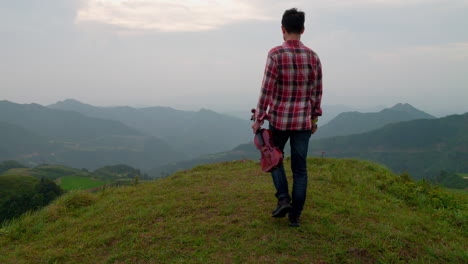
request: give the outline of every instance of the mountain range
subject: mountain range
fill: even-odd
[[[414,179],[433,178],[443,170],[453,172],[468,172],[468,113],[461,115],[454,115],[436,119],[420,119],[388,124],[380,128],[361,134],[317,139],[313,134],[309,146],[309,156],[322,157],[357,158],[376,161],[385,165],[397,173],[408,172]],[[192,168],[197,165],[224,161],[248,159],[259,160],[260,154],[253,143],[239,145],[230,151],[222,152],[157,167],[151,170],[150,174],[156,177],[164,176],[179,170]],[[290,155],[287,148],[286,155]]]
[[[18,104],[7,101],[0,101],[0,156],[0,160],[17,160],[32,166],[44,163],[65,165],[77,168],[93,169],[107,165],[123,163],[143,169],[148,169],[155,166],[155,164],[161,165],[185,156],[177,152],[164,141],[153,136],[149,136],[125,125],[118,121],[102,119],[86,116],[76,112],[53,109],[36,104]]]
[[[43,163],[65,165],[78,168],[96,169],[103,166],[123,163],[146,171],[157,166],[206,154],[228,150],[251,139],[250,122],[204,109],[196,112],[176,110],[168,107],[133,108],[129,107],[97,107],[72,100],[66,100],[47,107],[36,104],[18,104],[7,101],[0,101],[0,160],[18,160],[32,167]]]
[[[177,151],[191,157],[228,150],[242,143],[247,142],[251,139],[251,135],[250,122],[245,120],[218,113],[205,109],[198,111],[184,111],[178,110],[168,107],[158,107],[134,108],[126,106],[122,107],[98,107],[82,103],[75,100],[69,99],[47,106],[50,108],[77,112],[90,117],[100,118],[117,121],[142,132],[148,135],[154,136],[165,141]],[[246,116],[250,115],[247,110]]]
[[[378,105],[371,107],[359,107],[361,108],[345,105],[330,105],[326,104],[321,106],[323,114],[319,119],[318,124],[323,125],[327,123],[338,115],[344,112],[360,112],[365,113],[382,111],[380,110],[384,109],[388,107],[382,105]],[[244,120],[250,120],[250,114],[245,109],[241,111],[239,110],[224,111],[225,114],[232,116],[237,117]]]
[[[415,108],[409,104],[405,103],[405,104],[400,103],[390,108],[386,108],[378,112],[363,113],[354,111],[352,112],[345,112],[341,113],[320,128],[314,136],[314,138],[320,138],[358,134],[373,130],[384,126],[385,125],[392,123],[417,119],[432,119],[436,117]]]
[[[17,160],[33,167],[42,163],[64,165],[77,168],[95,169],[106,165],[125,164],[138,168],[156,177],[166,176],[180,169],[188,169],[200,164],[243,159],[259,160],[259,153],[251,142],[250,122],[204,109],[196,112],[175,110],[167,107],[134,108],[130,107],[96,107],[73,100],[66,100],[47,107],[35,104],[22,105],[0,100],[0,160]],[[383,163],[396,172],[409,172],[414,178],[424,178],[433,177],[442,170],[457,173],[467,173],[467,138],[466,115],[455,115],[437,119],[407,104],[398,104],[393,107],[372,113],[349,112],[340,114],[324,126],[320,126],[318,132],[312,136],[309,150],[310,156],[347,157],[369,159]]]
[[[461,115],[454,115],[436,119],[421,119],[389,124],[381,128],[361,134],[310,140],[309,153],[316,156],[323,155],[330,157],[348,157],[373,160],[384,164],[397,173],[409,172],[416,179],[435,177],[442,170],[454,172],[468,172],[468,113]]]
[[[339,115],[323,126],[319,126],[319,130],[313,135],[312,139],[324,137],[332,137],[337,134],[344,135],[348,135],[357,133],[370,131],[377,128],[383,127],[384,125],[404,120],[411,120],[421,118],[433,119],[434,117],[408,104],[399,103],[392,107],[377,112],[363,113],[353,111],[340,113],[334,112],[328,115]],[[168,164],[154,168],[150,173],[158,177],[181,169],[188,169],[198,164],[202,164],[239,159],[258,159],[260,156],[258,151],[254,148],[253,144],[246,144],[247,141],[228,151],[224,151],[213,154],[201,155],[195,158]],[[326,109],[343,110],[350,109],[350,107],[342,106],[331,106]],[[290,149],[286,144],[286,152]],[[351,121],[346,118],[348,116],[353,120]],[[323,121],[321,117],[319,120]]]

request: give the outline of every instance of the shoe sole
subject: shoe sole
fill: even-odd
[[[285,204],[276,210],[272,213],[272,217],[279,218],[285,217],[286,215],[292,208],[291,204]]]

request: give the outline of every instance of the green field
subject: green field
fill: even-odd
[[[68,191],[75,190],[85,190],[94,188],[102,186],[110,182],[105,181],[98,181],[94,180],[91,178],[87,177],[83,177],[69,176],[70,177],[66,177],[60,178],[59,182],[59,186],[64,190]]]

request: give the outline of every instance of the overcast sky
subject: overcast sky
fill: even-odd
[[[95,105],[171,106],[175,108],[195,110],[206,108],[222,111],[249,109],[255,105],[258,98],[267,52],[273,47],[282,43],[280,20],[285,9],[296,7],[306,12],[306,30],[301,41],[317,52],[322,61],[324,74],[324,88],[323,103],[329,105],[343,104],[363,108],[378,105],[391,106],[399,102],[406,102],[434,114],[462,113],[468,110],[468,0],[299,0],[295,1],[275,0],[24,0],[0,0],[0,99],[21,103],[37,103],[45,105],[69,98]]]

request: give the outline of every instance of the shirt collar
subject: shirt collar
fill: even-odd
[[[299,40],[287,40],[289,41],[285,41],[284,44],[284,45],[297,46],[303,45],[301,41]]]

